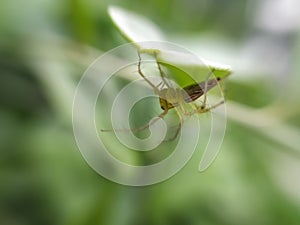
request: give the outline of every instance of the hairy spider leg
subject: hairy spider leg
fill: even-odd
[[[164,83],[168,88],[172,88],[172,86],[167,82],[165,73],[163,71],[159,63],[157,58],[157,54],[155,52],[154,54],[156,61],[158,69],[159,69],[160,75],[162,79],[162,80]]]
[[[160,119],[164,119],[162,118],[168,113],[168,109],[165,110],[154,119],[143,125],[142,126],[131,129],[101,129],[101,132],[110,132],[114,131],[119,132],[127,132],[131,131],[134,132],[141,131],[147,128],[156,122]]]
[[[214,73],[215,69],[213,67],[213,70],[212,68],[210,72],[209,72],[205,81],[204,91],[203,98],[203,102],[201,108],[205,109],[206,107],[207,97],[208,81],[211,75]]]
[[[225,103],[224,99],[223,101],[222,99],[221,101],[209,107],[203,108],[202,109],[202,105],[200,106],[198,106],[198,105],[194,103],[192,104],[195,108],[196,109],[192,112],[191,113],[190,115],[193,115],[195,113],[200,113],[198,114],[205,113],[212,110],[212,109],[216,108],[221,105]]]
[[[119,132],[127,132],[131,131],[134,132],[141,131],[147,128],[156,122],[161,118],[161,119],[167,114],[169,109],[167,107],[165,110],[154,119],[143,125],[142,126],[131,129],[114,129],[116,130],[110,129],[101,129],[102,132],[110,132],[114,131]],[[141,77],[153,88],[155,94],[159,95],[160,92],[158,88],[160,86],[164,87],[164,84],[168,86],[168,85],[163,78],[163,75],[161,74],[161,78],[163,79],[158,85],[154,85],[151,81],[146,78],[141,69],[141,57],[139,51],[138,52],[138,56],[139,60],[138,65],[138,72]],[[160,71],[161,72],[163,70],[159,69]]]
[[[177,114],[180,121],[177,128],[175,133],[174,136],[168,139],[164,140],[165,142],[169,142],[174,141],[177,137],[183,125],[184,121],[184,118],[183,120],[182,116],[177,108],[174,108],[175,112],[176,110],[176,114]]]
[[[159,89],[157,87],[160,85],[156,86],[147,78],[146,77],[142,72],[141,67],[141,57],[139,51],[138,52],[138,59],[139,57],[138,66],[138,72],[141,77],[151,86],[156,94],[160,93],[159,92]]]
[[[199,114],[208,112],[212,110],[225,103],[225,101],[223,100],[209,107],[206,106],[207,99],[207,95],[208,81],[210,76],[214,73],[215,69],[213,68],[209,74],[208,74],[205,82],[203,98],[203,102],[201,106],[196,105],[198,104],[192,103],[191,105],[194,109],[192,113],[189,115],[193,115],[195,113],[199,113]],[[220,81],[221,79],[220,77],[216,77],[217,81]],[[225,86],[222,86],[222,93],[223,91],[223,87]]]

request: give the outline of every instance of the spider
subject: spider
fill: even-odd
[[[182,113],[187,116],[190,116],[196,113],[200,113],[199,114],[207,112],[219,106],[225,102],[223,100],[211,106],[207,106],[207,92],[214,87],[221,81],[220,77],[210,79],[210,76],[213,75],[215,69],[213,68],[208,74],[206,80],[201,82],[192,84],[181,88],[177,87],[173,87],[167,80],[166,76],[162,69],[160,64],[155,53],[156,62],[160,75],[162,81],[157,85],[153,84],[143,73],[141,67],[141,57],[138,51],[138,73],[148,84],[153,90],[154,94],[159,97],[159,101],[160,107],[163,111],[155,118],[142,126],[131,129],[114,129],[116,130],[101,129],[102,132],[107,132],[114,131],[118,132],[129,131],[136,132],[144,130],[157,121],[164,118],[168,114],[169,110],[174,109],[176,112],[180,121],[180,122],[173,138],[167,140],[170,141],[176,139],[181,129],[184,120],[182,116]],[[195,103],[195,99],[196,101],[199,97],[203,96],[203,101],[200,106]],[[186,111],[185,103],[191,105],[192,111]]]

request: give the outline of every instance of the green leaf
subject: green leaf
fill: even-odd
[[[206,79],[207,75],[212,68],[214,71],[214,75],[223,79],[229,75],[232,71],[230,66],[213,62],[200,58],[182,47],[164,41],[164,36],[157,26],[146,18],[142,16],[116,6],[110,6],[108,12],[115,26],[125,38],[136,46],[141,53],[146,53],[156,57],[157,61],[169,70],[171,78],[175,80],[180,86],[184,86],[193,83],[202,81]]]
[[[214,70],[214,75],[223,79],[230,75],[231,71],[231,67],[227,65],[218,64],[218,63],[199,58],[199,57],[189,52],[173,51],[169,51],[165,50],[157,53],[157,60],[166,67],[167,67],[170,72],[170,76],[182,87],[198,82],[204,81],[207,77],[211,70]]]
[[[115,26],[120,32],[129,42],[133,42],[139,46],[139,42],[154,41],[164,41],[163,35],[158,27],[153,23],[144,17],[127,10],[121,8],[116,6],[109,6],[108,12]]]

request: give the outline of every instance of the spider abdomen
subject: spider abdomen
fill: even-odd
[[[182,94],[181,89],[173,88],[165,88],[159,91],[159,99],[161,108],[164,110],[170,109],[175,107],[181,104],[179,103],[184,101],[183,95]]]

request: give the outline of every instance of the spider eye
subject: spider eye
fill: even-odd
[[[165,110],[164,106],[161,106],[161,109],[164,110]]]

